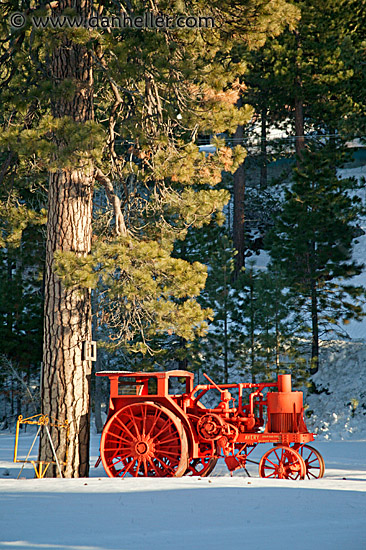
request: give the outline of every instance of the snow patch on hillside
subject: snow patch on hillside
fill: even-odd
[[[309,430],[317,434],[322,439],[342,440],[353,439],[366,439],[366,343],[362,341],[344,341],[336,340],[323,343],[320,358],[320,367],[318,372],[312,377],[317,393],[308,393],[305,400],[308,407],[307,412],[312,415],[306,421]]]

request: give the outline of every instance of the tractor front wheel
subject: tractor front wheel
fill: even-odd
[[[116,412],[109,420],[105,426],[102,434],[100,451],[103,464],[109,477],[123,477],[127,474],[137,477],[181,477],[185,472],[188,465],[188,448],[187,437],[181,422],[172,412],[158,404],[150,403],[134,403],[124,407]]]
[[[306,466],[304,461],[300,454],[297,451],[290,447],[281,445],[277,445],[265,453],[262,458],[259,465],[259,473],[261,478],[278,479],[304,479],[306,472]]]
[[[309,479],[318,479],[324,476],[325,469],[325,465],[324,460],[321,454],[314,448],[309,445],[303,445],[298,449],[296,449],[303,459],[305,463],[306,469],[306,477]]]

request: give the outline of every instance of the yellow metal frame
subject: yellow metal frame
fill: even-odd
[[[68,421],[60,422],[55,419],[51,421],[47,415],[38,414],[24,419],[22,415],[19,415],[16,426],[13,463],[24,463],[18,477],[19,477],[26,463],[30,463],[33,465],[37,478],[43,478],[45,475],[50,464],[57,464],[60,476],[62,477],[60,466],[60,463],[57,458],[53,444],[48,427],[49,426],[67,430],[67,440],[69,436],[69,428]],[[48,461],[28,460],[33,447],[42,427],[45,427],[55,459],[55,461]],[[20,424],[24,424],[39,425],[38,429],[31,446],[25,459],[17,459]],[[66,465],[66,461],[61,463],[62,465]]]

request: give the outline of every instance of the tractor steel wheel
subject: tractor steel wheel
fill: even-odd
[[[321,454],[314,448],[309,445],[302,445],[297,451],[302,457],[305,463],[306,469],[306,477],[309,479],[318,479],[323,477],[325,470],[325,465],[324,460]]]
[[[259,473],[261,478],[284,479],[304,479],[306,472],[305,462],[299,453],[294,449],[287,446],[277,445],[265,453],[262,458],[259,465]]]
[[[107,474],[111,477],[124,477],[127,473],[133,476],[156,477],[178,477],[183,475],[187,468],[188,460],[188,446],[186,434],[180,420],[169,410],[157,404],[149,403],[135,403],[124,407],[115,413],[106,424],[102,434],[100,451],[103,464]]]
[[[189,463],[188,468],[184,475],[187,476],[194,476],[207,477],[213,470],[218,462],[218,458],[204,457],[205,458],[192,459]]]

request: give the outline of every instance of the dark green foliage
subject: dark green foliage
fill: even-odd
[[[3,251],[0,256],[0,339],[2,343],[2,353],[6,355],[18,366],[25,371],[30,367],[39,367],[42,355],[42,309],[43,305],[42,286],[42,266],[38,259],[25,254],[24,248],[20,253],[13,250]]]
[[[304,321],[300,313],[297,302],[297,296],[286,287],[286,281],[281,272],[270,265],[267,269],[259,269],[253,264],[247,267],[236,282],[234,295],[237,306],[232,316],[236,343],[239,372],[245,373],[253,382],[264,379],[274,381],[279,373],[291,372],[296,383],[301,383],[304,379],[304,368],[305,360],[302,356],[301,338],[304,328]]]
[[[201,373],[206,372],[217,381],[226,382],[236,379],[255,380],[264,379],[273,380],[277,373],[291,370],[297,383],[303,382],[306,361],[302,356],[301,337],[304,333],[304,321],[298,307],[296,294],[286,289],[286,282],[280,272],[272,266],[268,269],[258,269],[253,262],[237,278],[233,278],[235,253],[226,224],[220,227],[212,224],[202,230],[190,232],[182,248],[178,252],[186,257],[193,258],[200,256],[201,260],[208,265],[208,276],[206,285],[199,299],[202,305],[213,307],[214,315],[206,335],[185,346],[188,367]]]
[[[31,415],[37,412],[36,408],[39,392],[39,374],[42,358],[43,314],[43,284],[42,277],[44,257],[43,240],[40,228],[36,225],[30,224],[22,230],[20,243],[14,246],[14,232],[10,235],[12,243],[7,242],[7,247],[0,252],[0,313],[1,371],[0,384],[1,392],[0,407],[0,417],[8,411],[11,415],[30,412]]]
[[[202,370],[212,374],[217,380],[227,383],[232,377],[235,365],[235,360],[232,315],[238,304],[233,300],[232,290],[235,251],[232,243],[223,227],[211,226],[207,235],[207,244],[199,250],[205,252],[206,260],[209,266],[207,283],[204,290],[201,294],[200,301],[207,307],[211,307],[214,311],[214,317],[207,334],[200,342],[195,357],[196,362],[200,365]]]
[[[339,149],[335,148],[332,140],[324,145],[315,144],[305,152],[300,167],[294,171],[294,182],[290,189],[285,189],[285,199],[281,213],[278,217],[274,228],[267,239],[267,246],[272,258],[284,274],[288,285],[297,293],[299,305],[307,311],[313,339],[312,360],[316,370],[318,363],[319,339],[329,332],[345,335],[342,324],[347,324],[350,319],[360,320],[364,315],[363,307],[365,295],[364,287],[352,285],[351,279],[360,273],[364,266],[352,260],[353,243],[356,236],[357,222],[364,209],[356,193],[359,185],[353,178],[341,179],[337,176],[336,167],[342,164],[343,156]]]
[[[356,70],[356,59],[360,59],[364,48],[359,37],[359,25],[363,19],[359,17],[359,6],[352,0],[333,0],[326,2],[315,0],[305,0],[293,3],[301,10],[301,15],[295,29],[287,29],[278,37],[270,40],[257,52],[249,52],[248,57],[249,72],[247,78],[248,86],[247,101],[255,107],[259,115],[265,107],[271,122],[277,124],[287,118],[291,121],[294,113],[296,99],[301,100],[303,104],[306,130],[317,130],[323,127],[337,129],[340,121],[349,116],[357,106],[353,98],[355,90],[352,85],[357,72],[359,85],[362,78],[360,70]]]

